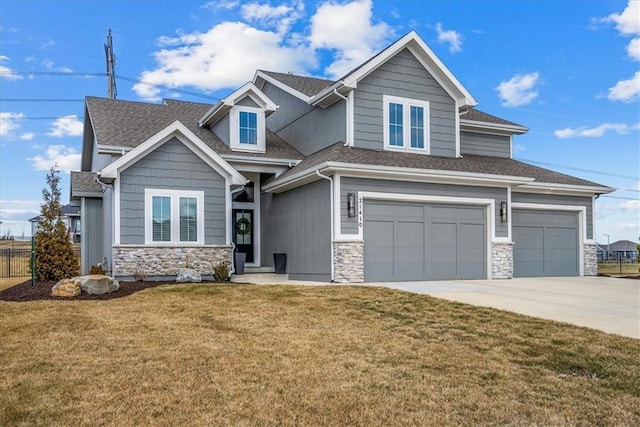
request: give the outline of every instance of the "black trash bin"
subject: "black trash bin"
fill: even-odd
[[[275,273],[278,274],[284,274],[286,273],[286,269],[287,255],[286,253],[274,253],[274,265]]]

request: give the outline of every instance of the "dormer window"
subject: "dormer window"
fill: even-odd
[[[383,98],[384,143],[385,149],[395,151],[408,151],[429,154],[430,149],[429,144],[429,101],[423,101],[384,95]]]
[[[259,108],[243,106],[234,106],[230,112],[230,148],[235,151],[261,152],[265,152],[265,115],[263,110]]]

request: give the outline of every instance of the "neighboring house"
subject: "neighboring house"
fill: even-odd
[[[67,227],[69,234],[69,240],[73,243],[81,243],[81,223],[80,206],[77,201],[72,201],[72,203],[62,206],[62,219]],[[42,217],[43,216],[39,215],[28,220],[31,223],[31,235],[35,236],[39,223]]]
[[[638,259],[638,243],[626,240],[620,240],[610,244],[604,243],[598,243],[597,253],[598,261],[617,261],[636,262]]]
[[[596,275],[597,269],[594,230],[594,203],[596,196],[613,191],[609,187],[512,160],[512,138],[528,131],[524,126],[475,110],[476,100],[413,31],[336,81],[258,70],[252,80],[213,106],[167,99],[160,105],[87,97],[81,171],[72,173],[72,199],[82,203],[83,271],[106,258],[116,277],[130,278],[138,272],[159,278],[174,275],[186,262],[206,275],[221,261],[232,261],[232,247],[246,254],[247,266],[273,268],[273,253],[286,253],[289,277],[296,279],[343,282],[411,280],[510,278],[516,276]]]

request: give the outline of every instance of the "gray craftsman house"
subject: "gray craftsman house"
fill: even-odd
[[[159,279],[174,276],[186,263],[206,275],[221,261],[233,262],[232,250],[246,254],[246,266],[268,270],[274,266],[274,253],[287,253],[287,274],[294,279],[343,282],[595,275],[597,269],[593,206],[598,195],[613,191],[609,187],[512,160],[513,137],[528,132],[525,127],[474,109],[477,102],[415,32],[410,33],[336,81],[258,70],[252,80],[214,105],[168,100],[159,105],[88,97],[86,103],[81,171],[72,173],[72,199],[81,201],[83,270],[103,262],[114,276],[125,279],[140,273]]]

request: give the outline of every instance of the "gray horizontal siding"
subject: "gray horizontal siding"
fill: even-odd
[[[455,157],[455,102],[440,85],[408,50],[404,49],[359,82],[354,94],[355,111],[354,116],[355,146],[364,148],[383,149],[383,95],[388,95],[414,99],[430,102],[430,136],[431,154],[440,156]]]
[[[177,139],[173,138],[121,173],[120,180],[120,239],[122,244],[144,244],[144,198],[145,188],[176,190],[204,191],[205,244],[224,244],[226,223],[225,194],[225,180],[216,172]]]
[[[326,180],[322,180],[281,194],[264,193],[261,195],[262,262],[263,266],[273,266],[273,253],[287,253],[287,272],[292,279],[307,280],[329,281],[331,277],[331,233],[330,190],[329,184]]]
[[[547,194],[525,193],[512,192],[512,203],[522,203],[545,204],[557,205],[578,206],[582,206],[586,207],[586,215],[587,239],[593,239],[593,201],[591,197],[587,196],[576,196],[554,195]]]
[[[507,158],[511,158],[511,138],[508,136],[484,134],[479,133],[467,132],[462,131],[460,134],[461,154],[475,155],[496,157]]]
[[[507,188],[453,185],[410,182],[387,180],[378,180],[359,178],[342,177],[340,192],[341,232],[345,234],[358,234],[357,218],[348,218],[347,213],[347,194],[361,191],[424,195],[458,197],[495,199],[495,223],[496,237],[508,237],[507,223],[500,222],[499,210],[501,201],[507,201]]]
[[[261,91],[274,102],[279,108],[267,117],[266,122],[268,128],[275,132],[312,109],[307,103],[275,86],[266,81]]]

